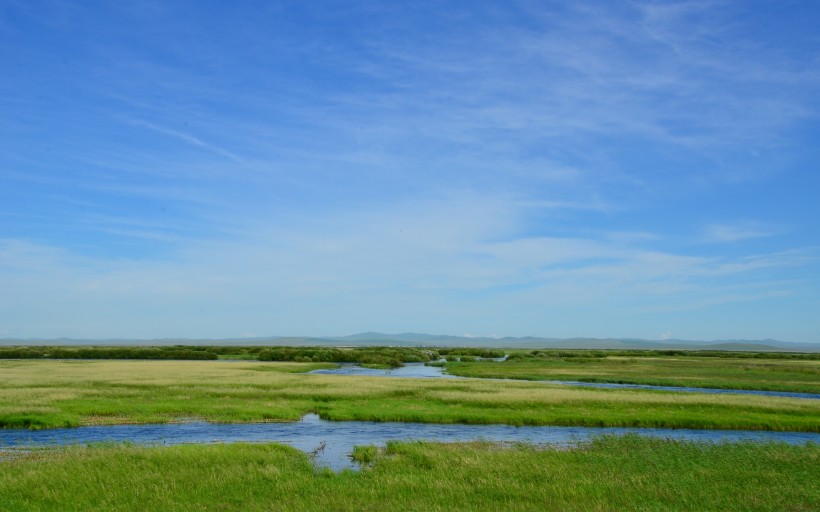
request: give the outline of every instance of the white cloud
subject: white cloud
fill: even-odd
[[[815,264],[812,250],[788,250],[786,237],[773,238],[758,255],[739,252],[752,244],[731,243],[772,237],[782,231],[775,222],[717,222],[700,230],[697,242],[681,249],[681,235],[663,208],[678,208],[676,218],[731,215],[731,200],[718,212],[699,209],[700,186],[780,172],[780,150],[796,142],[791,129],[816,113],[817,63],[800,57],[798,40],[758,37],[739,2],[638,2],[623,4],[521,2],[488,16],[481,8],[442,12],[439,25],[428,25],[424,9],[397,7],[388,23],[359,24],[345,39],[323,31],[304,36],[247,21],[231,32],[254,42],[239,53],[218,39],[196,40],[197,25],[131,11],[136,39],[142,23],[161,21],[152,44],[171,43],[184,67],[154,61],[139,48],[118,44],[73,77],[52,68],[79,97],[60,100],[61,116],[40,107],[43,92],[16,87],[0,129],[23,136],[0,149],[4,175],[12,190],[0,214],[11,220],[0,248],[0,324],[95,330],[240,329],[232,332],[277,332],[283,325],[303,335],[320,323],[327,332],[406,325],[408,331],[451,320],[452,332],[497,332],[518,324],[532,326],[557,311],[646,311],[651,305],[677,311],[800,293],[790,272]],[[327,20],[370,6],[364,5],[320,13]],[[48,140],[50,151],[30,150],[29,140]],[[277,61],[278,55],[310,64],[290,68]],[[191,41],[175,42],[179,27],[191,30]],[[647,332],[682,331],[677,325],[664,323]],[[750,154],[761,155],[761,165],[741,165]],[[33,79],[20,66],[10,71],[24,81]]]
[[[291,220],[288,225],[261,221],[248,225],[245,235],[231,239],[183,240],[171,254],[161,259],[84,258],[64,249],[18,240],[5,240],[0,246],[0,275],[6,292],[0,302],[0,324],[35,335],[45,335],[45,324],[53,335],[114,336],[184,335],[217,336],[253,332],[276,334],[311,334],[375,328],[418,330],[426,325],[475,320],[477,311],[492,311],[532,326],[538,322],[534,308],[598,309],[608,306],[645,312],[654,307],[683,310],[733,301],[768,300],[792,291],[788,283],[777,284],[758,272],[812,263],[811,256],[803,252],[768,254],[752,257],[701,257],[633,247],[628,238],[543,237],[519,232],[525,209],[514,200],[470,194],[431,201],[397,203],[390,207]],[[491,324],[468,324],[485,332],[500,331]],[[640,246],[653,242],[639,237]]]
[[[715,224],[707,226],[706,231],[706,241],[714,243],[734,242],[748,239],[769,237],[777,234],[776,231],[762,227],[753,223],[745,223],[743,224]]]

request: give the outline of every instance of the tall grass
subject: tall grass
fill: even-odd
[[[647,426],[683,428],[721,428],[820,431],[820,401],[772,397],[654,392],[634,390],[578,389],[520,381],[395,379],[292,373],[323,366],[319,364],[197,361],[0,361],[0,427],[42,428],[93,424],[160,423],[194,417],[220,422],[293,421],[308,412],[316,412],[326,419],[529,425]]]
[[[0,460],[0,509],[12,511],[162,510],[166,511],[225,510],[260,511],[357,510],[446,511],[450,510],[583,511],[597,510],[720,511],[812,511],[820,509],[820,446],[802,446],[741,444],[711,445],[646,439],[607,437],[577,449],[561,450],[522,445],[507,447],[485,443],[452,444],[390,443],[385,450],[365,449],[373,465],[364,471],[333,473],[313,469],[307,456],[291,448],[268,444],[194,445],[155,448],[117,445],[67,448],[36,453],[28,457]]]

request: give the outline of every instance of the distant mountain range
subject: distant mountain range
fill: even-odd
[[[159,345],[269,345],[308,346],[420,346],[455,347],[583,349],[674,349],[697,350],[758,351],[820,352],[820,344],[788,342],[770,339],[758,340],[725,340],[703,341],[673,339],[659,340],[650,340],[631,338],[556,338],[534,337],[474,337],[412,333],[389,334],[376,332],[368,332],[336,337],[262,337],[211,339],[170,338],[154,339],[20,339],[10,338],[0,339],[0,345]]]

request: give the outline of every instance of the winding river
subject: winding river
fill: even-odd
[[[714,394],[737,394],[771,396],[807,399],[820,399],[820,394],[776,391],[733,389],[707,388],[611,383],[602,383],[575,381],[547,380],[540,381],[513,379],[482,379],[486,380],[514,380],[518,382],[530,382],[585,387],[621,389],[635,389]],[[461,379],[466,377],[457,376],[444,373],[443,368],[434,366],[426,366],[422,363],[407,363],[404,367],[393,369],[376,369],[366,368],[353,364],[343,364],[339,368],[315,370],[308,373],[317,374],[375,376],[402,378],[456,378]]]
[[[568,446],[605,434],[634,434],[642,436],[706,442],[775,441],[793,444],[820,443],[820,433],[726,430],[665,429],[657,428],[595,428],[585,427],[440,424],[354,421],[337,422],[323,420],[314,414],[307,414],[299,422],[226,424],[202,422],[162,424],[96,426],[40,430],[16,429],[0,429],[0,459],[32,448],[101,442],[127,442],[152,445],[166,445],[186,443],[273,442],[286,444],[312,455],[317,466],[339,470],[358,467],[348,457],[355,445],[372,444],[382,446],[390,440],[421,440],[443,442],[482,440],[502,442],[522,442]],[[345,364],[336,369],[314,370],[315,374],[374,376],[405,378],[457,379],[461,377],[443,373],[442,368],[414,362],[401,368],[386,370],[365,368],[354,364]],[[749,394],[812,399],[820,399],[818,394],[746,390],[736,390],[560,381],[521,381],[577,386],[611,388],[629,388],[684,392]]]
[[[793,444],[820,443],[819,433],[641,428],[601,428],[579,427],[439,424],[347,421],[341,422],[323,420],[314,414],[307,414],[300,421],[289,423],[255,423],[227,424],[200,422],[165,424],[95,426],[40,430],[0,429],[0,451],[12,456],[17,451],[40,447],[99,442],[127,442],[152,445],[168,445],[186,443],[269,442],[286,444],[310,454],[315,451],[314,461],[317,466],[339,470],[357,467],[348,456],[355,445],[382,445],[391,440],[423,440],[441,442],[453,442],[479,440],[506,442],[522,442],[568,446],[605,434],[623,435],[629,433],[649,437],[710,442],[732,442],[748,440],[757,442],[776,441]]]

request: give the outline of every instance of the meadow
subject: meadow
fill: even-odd
[[[351,511],[446,511],[450,510],[571,511],[620,510],[811,511],[820,509],[820,445],[798,447],[775,444],[700,444],[622,437],[605,437],[569,450],[525,445],[504,446],[482,442],[462,444],[389,443],[386,448],[356,450],[368,467],[358,472],[347,470],[337,473],[315,469],[306,455],[286,446],[271,444],[185,445],[168,447],[145,447],[122,445],[75,446],[38,451],[3,461],[0,476],[0,509],[19,511],[153,510],[174,511],[210,510]]]
[[[485,378],[503,378],[529,380],[553,380],[645,384],[651,385],[782,391],[820,393],[820,358],[815,354],[801,354],[791,358],[770,354],[754,354],[746,357],[742,354],[725,353],[717,355],[686,354],[664,355],[629,352],[613,355],[604,351],[594,351],[595,358],[581,351],[534,351],[534,355],[527,353],[517,353],[502,363],[484,361],[446,362],[447,373],[466,377]]]
[[[408,363],[428,363],[447,367],[449,373],[464,377],[530,380],[558,380],[720,388],[820,393],[820,354],[662,350],[540,350],[468,348],[362,347],[274,346],[173,346],[30,346],[0,347],[0,359],[148,360],[225,360],[315,363],[357,363],[362,366],[376,368],[396,368]],[[510,357],[501,364],[485,359],[502,357],[506,354]]]
[[[95,444],[0,452],[0,510],[28,511],[115,510],[434,510],[817,510],[820,506],[820,446],[752,443],[722,444],[679,442],[630,436],[601,438],[570,448],[480,442],[452,444],[390,442],[386,447],[360,446],[352,454],[363,465],[362,471],[316,469],[308,455],[284,445],[246,443],[152,447],[126,444]],[[224,350],[197,351],[192,358],[233,360],[168,360],[170,354],[186,356],[182,351],[167,351],[160,360],[22,358],[0,360],[0,426],[30,428],[203,420],[219,422],[292,421],[311,411],[326,419],[480,424],[618,426],[820,431],[820,400],[744,395],[717,395],[640,390],[578,388],[534,382],[527,379],[661,379],[653,383],[702,383],[752,389],[817,390],[817,361],[810,358],[700,357],[685,355],[562,354],[518,351],[506,362],[468,361],[497,354],[444,349],[440,355],[465,361],[443,363],[455,374],[510,378],[514,380],[450,379],[418,379],[306,374],[310,370],[337,366],[333,358],[351,359],[351,350],[251,350],[243,352]],[[364,353],[373,366],[395,366],[395,359],[433,358],[434,352],[372,350]],[[283,357],[291,362],[247,360]]]
[[[333,367],[333,363],[289,363],[246,361],[177,361],[57,360],[0,360],[0,426],[7,428],[42,428],[99,424],[158,423],[199,419],[221,422],[294,421],[311,411],[326,419],[481,424],[613,426],[820,431],[820,401],[778,397],[663,392],[659,391],[576,388],[525,381],[395,379],[304,374],[309,369]],[[462,363],[466,367],[485,363]],[[488,363],[503,367],[509,363]]]

